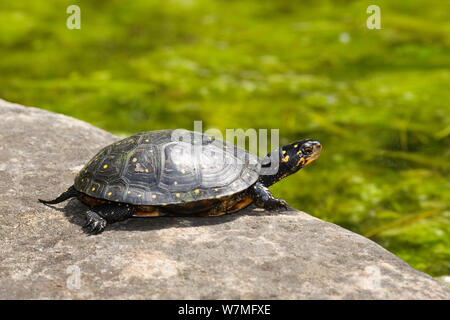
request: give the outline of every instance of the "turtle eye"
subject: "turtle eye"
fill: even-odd
[[[303,149],[303,150],[305,154],[311,154],[313,150],[314,149],[310,146],[308,146]]]

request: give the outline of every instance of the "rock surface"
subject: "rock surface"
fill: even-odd
[[[197,218],[166,218],[134,219],[108,226],[105,232],[97,236],[88,236],[82,230],[84,206],[75,199],[51,208],[38,203],[37,198],[52,198],[70,186],[77,171],[102,147],[116,140],[114,136],[79,120],[33,108],[27,108],[0,100],[0,295],[0,299],[61,299],[80,298],[95,299],[369,299],[450,299],[450,288],[425,274],[416,270],[372,241],[330,223],[324,222],[305,213],[293,210],[280,213],[269,213],[253,207],[228,216]]]

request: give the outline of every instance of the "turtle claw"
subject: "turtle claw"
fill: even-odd
[[[96,213],[92,211],[88,211],[87,214],[86,218],[86,222],[83,226],[83,228],[87,230],[85,231],[91,234],[98,234],[102,232],[105,229],[107,222]]]

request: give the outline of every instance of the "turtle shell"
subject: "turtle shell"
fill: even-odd
[[[139,133],[112,144],[104,148],[88,162],[75,178],[74,187],[79,191],[95,198],[138,205],[154,205],[179,204],[208,199],[220,198],[240,192],[252,185],[258,178],[261,165],[258,157],[232,144],[208,135],[181,129],[175,130],[162,130]]]

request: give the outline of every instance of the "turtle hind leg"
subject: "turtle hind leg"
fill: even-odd
[[[135,209],[134,207],[126,204],[110,202],[108,203],[92,207],[86,213],[86,222],[83,228],[85,228],[88,233],[95,234],[101,233],[105,228],[108,223],[112,223],[124,220],[133,216]]]
[[[86,222],[83,226],[87,231],[88,233],[93,234],[97,234],[102,232],[105,228],[107,223],[106,220],[99,216],[96,212],[89,210],[86,213]]]
[[[38,199],[39,201],[40,202],[44,204],[56,204],[64,201],[73,197],[77,197],[79,194],[79,192],[75,189],[73,185],[69,188],[59,196],[56,198],[55,199],[46,201],[47,200]]]

